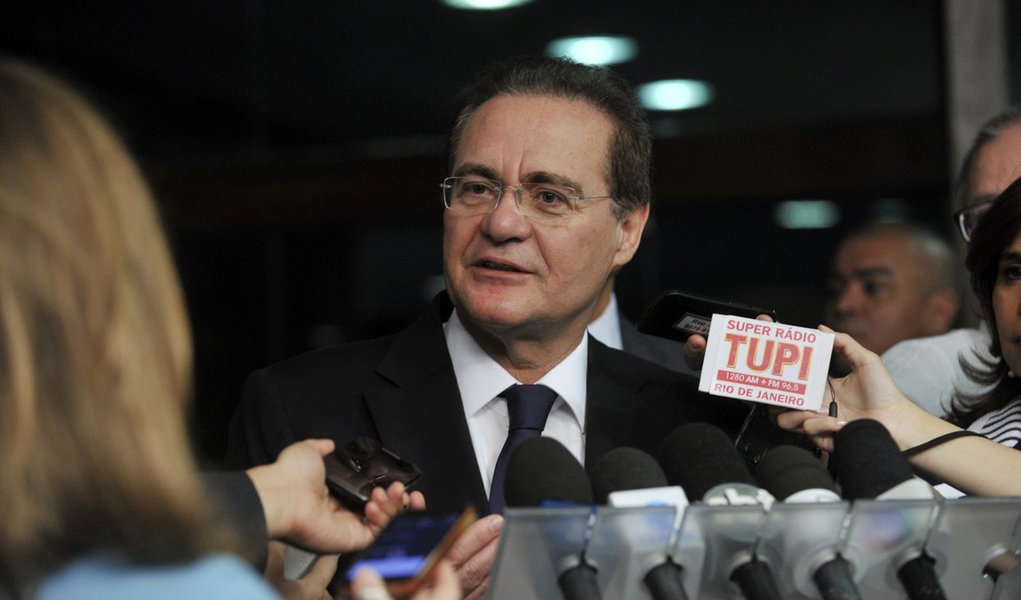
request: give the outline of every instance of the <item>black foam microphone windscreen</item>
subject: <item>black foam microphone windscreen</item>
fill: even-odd
[[[933,499],[926,483],[915,477],[909,464],[886,428],[879,422],[867,419],[848,422],[834,437],[834,450],[831,458],[834,462],[834,471],[843,491],[844,498],[851,500],[864,499]],[[943,600],[945,596],[936,572],[934,560],[925,553],[897,565],[896,573],[911,600]]]
[[[825,503],[841,501],[835,483],[820,460],[804,448],[790,445],[781,445],[771,449],[756,463],[755,474],[760,485],[776,497],[787,503]],[[835,545],[827,551],[820,547],[810,554],[802,554],[804,548],[811,547],[811,542],[796,545],[797,550],[785,556],[785,564],[795,588],[805,590],[807,582],[798,587],[807,570],[823,600],[861,600],[861,595],[854,580],[852,565],[838,553]],[[805,513],[803,523],[807,531],[788,533],[788,540],[796,539],[796,535],[806,535],[806,540],[817,536],[818,532],[812,525],[812,516]],[[806,569],[801,567],[806,561],[814,564]]]
[[[595,501],[599,505],[607,504],[609,494],[618,491],[664,487],[668,485],[664,472],[654,458],[645,452],[631,447],[619,447],[603,455],[588,472]]]
[[[509,461],[505,482],[506,505],[517,507],[538,507],[549,501],[561,501],[585,504],[592,504],[592,493],[590,483],[583,467],[578,461],[562,444],[551,438],[537,437],[525,441],[515,449]]]
[[[755,486],[755,482],[744,460],[737,452],[729,436],[719,428],[706,423],[693,423],[679,426],[664,439],[660,453],[660,463],[670,484],[681,486],[692,501],[702,499],[709,490],[722,483],[744,483]]]
[[[834,435],[834,449],[831,459],[836,478],[840,485],[845,499],[873,499],[890,489],[914,477],[910,466],[886,428],[876,420],[861,419],[847,423]]]
[[[803,448],[791,445],[780,445],[769,450],[755,465],[755,476],[760,486],[768,491],[776,498],[783,501],[796,494],[810,490],[831,491],[835,500],[839,500],[835,483],[820,460]]]
[[[669,483],[682,486],[689,498],[712,504],[718,500],[726,504],[737,503],[755,503],[767,508],[773,499],[768,493],[758,487],[743,458],[739,455],[730,438],[721,429],[706,423],[691,423],[677,428],[666,437],[661,448],[661,463]],[[729,552],[712,557],[731,565],[730,580],[736,583],[748,600],[779,600],[781,596],[768,564],[743,551],[739,555]]]

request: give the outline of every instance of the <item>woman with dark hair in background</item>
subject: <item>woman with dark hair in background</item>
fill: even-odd
[[[977,382],[994,386],[986,394],[954,401],[948,421],[933,416],[901,395],[876,355],[866,350],[846,334],[836,333],[835,350],[845,355],[854,368],[846,378],[833,380],[841,420],[811,412],[790,411],[779,414],[776,422],[784,428],[805,431],[824,449],[832,450],[832,435],[847,421],[865,417],[877,420],[885,426],[902,449],[925,448],[910,456],[911,465],[968,494],[991,496],[1021,495],[1021,452],[1016,451],[1021,434],[1021,380],[1015,375],[1021,372],[1021,180],[1015,181],[998,197],[974,230],[967,259],[971,282],[991,331],[991,360],[963,357],[969,376]],[[962,434],[962,428],[975,435]]]

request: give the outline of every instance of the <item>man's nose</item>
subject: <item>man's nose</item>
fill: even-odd
[[[864,296],[861,285],[853,283],[847,283],[837,294],[834,301],[834,305],[839,314],[852,314],[860,310]]]
[[[519,208],[520,188],[504,187],[503,193],[493,210],[486,214],[481,224],[483,233],[497,242],[513,239],[524,239],[530,234],[531,223],[521,213]]]

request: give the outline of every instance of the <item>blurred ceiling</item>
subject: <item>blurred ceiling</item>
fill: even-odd
[[[607,34],[632,36],[640,45],[637,58],[614,67],[635,84],[662,78],[689,78],[706,80],[716,89],[713,105],[680,113],[651,114],[658,137],[715,134],[872,119],[941,118],[943,107],[941,12],[938,0],[630,0],[626,2],[543,0],[505,11],[479,12],[450,9],[436,0],[165,0],[52,2],[15,0],[0,27],[0,50],[40,61],[86,88],[118,122],[138,152],[151,162],[263,161],[295,157],[384,158],[436,153],[442,149],[455,93],[473,73],[492,60],[515,54],[541,53],[548,41],[561,36]]]

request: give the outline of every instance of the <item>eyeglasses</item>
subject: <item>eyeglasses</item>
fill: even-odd
[[[515,192],[516,209],[524,217],[537,220],[554,220],[568,217],[578,211],[578,201],[612,198],[608,195],[596,196],[580,196],[574,188],[552,183],[524,183],[517,187],[507,185],[477,176],[447,177],[440,185],[443,191],[443,201],[447,209],[460,216],[473,216],[487,214],[496,209],[506,189]]]
[[[970,243],[973,231],[979,220],[992,205],[995,200],[986,200],[961,209],[952,214],[958,226],[960,233],[965,242]]]

